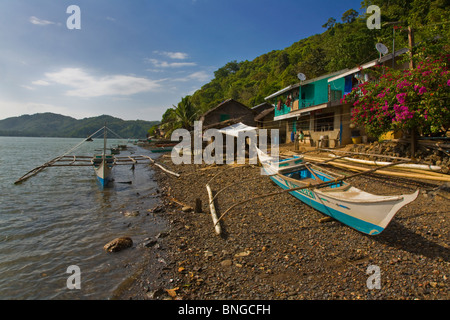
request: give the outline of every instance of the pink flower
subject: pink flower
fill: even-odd
[[[448,86],[450,86],[450,78],[447,83]]]
[[[396,96],[398,101],[400,104],[404,104],[405,102],[405,100],[407,93],[400,93],[402,94],[397,94]]]
[[[427,92],[427,91],[426,87],[422,86],[419,90],[419,93],[417,94],[421,95]]]

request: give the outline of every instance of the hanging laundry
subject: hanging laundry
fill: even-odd
[[[290,94],[287,98],[286,102],[286,106],[291,107],[291,102],[292,100]]]
[[[277,109],[279,112],[282,108],[283,101],[281,99],[279,100],[278,101],[277,105]]]

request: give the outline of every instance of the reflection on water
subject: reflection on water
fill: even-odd
[[[133,268],[142,256],[142,248],[137,245],[146,238],[156,235],[167,227],[166,222],[148,211],[157,204],[156,190],[157,186],[152,177],[153,173],[147,165],[138,165],[134,171],[128,166],[115,166],[114,171],[114,181],[110,188],[102,190],[98,187],[94,171],[92,167],[76,167],[48,168],[29,180],[19,185],[13,184],[16,179],[33,168],[59,155],[78,143],[80,139],[32,138],[14,138],[0,137],[0,299],[108,299],[116,287],[133,272]],[[104,252],[103,247],[108,241],[120,236],[130,236],[135,244],[133,248],[114,254]],[[65,272],[70,265],[78,265],[81,270],[81,290],[69,290],[66,286],[67,278],[71,275]],[[93,155],[92,149],[102,145],[103,141],[95,141],[84,145],[75,155]],[[134,146],[131,152],[153,156],[149,151]],[[127,216],[123,214],[126,210],[139,212],[136,216]],[[131,151],[125,151],[120,155],[129,155]]]

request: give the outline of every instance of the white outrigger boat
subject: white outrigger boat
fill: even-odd
[[[64,167],[87,166],[93,166],[98,182],[102,188],[106,187],[112,180],[113,168],[117,165],[132,165],[133,169],[136,164],[148,163],[147,164],[151,163],[163,168],[158,164],[149,156],[144,155],[132,156],[116,156],[113,154],[106,154],[107,150],[106,146],[107,140],[107,135],[106,131],[111,129],[104,126],[86,139],[62,155],[55,158],[29,171],[15,182],[15,184],[19,184],[37,174],[47,168],[52,167]],[[102,153],[91,156],[69,156],[68,153],[73,151],[86,141],[92,141],[92,137],[102,130],[104,130],[104,136],[103,134],[104,143]]]
[[[397,212],[403,207],[417,198],[419,190],[411,194],[391,196],[375,195],[361,190],[328,173],[323,172],[302,161],[297,157],[281,160],[275,160],[258,150],[259,157],[265,171],[276,184],[285,190],[291,190],[289,193],[306,204],[327,215],[361,232],[371,235],[380,234],[388,225]]]
[[[107,139],[107,131],[105,126],[104,128],[104,142],[103,153],[100,155],[94,155],[91,161],[93,166],[99,183],[102,187],[106,187],[111,180],[112,172],[113,167],[116,163],[114,155],[107,155],[106,153],[107,147],[106,149]]]

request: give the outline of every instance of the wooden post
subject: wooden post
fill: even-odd
[[[414,39],[414,33],[412,28],[410,27],[412,26],[408,26],[408,40],[410,55],[410,62],[409,67],[410,69],[414,69],[413,55]]]
[[[410,60],[409,67],[410,69],[414,69],[413,55],[414,39],[414,35],[413,30],[410,25],[409,27],[408,25],[408,40],[410,55]],[[411,129],[411,159],[415,160],[415,156],[417,148],[417,127],[416,129],[415,127]]]
[[[202,201],[198,198],[196,198],[194,209],[194,212],[197,213],[201,213],[202,211]]]
[[[214,204],[214,200],[213,196],[212,191],[209,185],[207,184],[206,186],[209,198],[209,202],[210,210],[214,226],[216,234],[220,235],[221,233],[221,227],[219,223],[219,220],[217,216]]]

